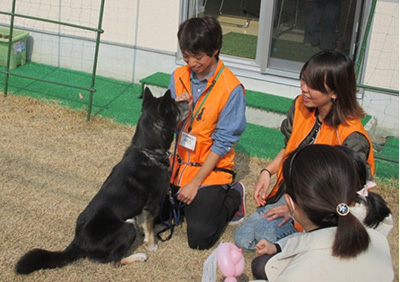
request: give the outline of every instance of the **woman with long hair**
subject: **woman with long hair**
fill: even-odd
[[[235,232],[234,238],[237,246],[245,250],[254,251],[259,240],[265,239],[271,242],[275,242],[291,234],[301,230],[301,226],[294,224],[290,217],[283,197],[284,193],[282,170],[282,159],[298,147],[311,144],[343,145],[357,153],[363,161],[367,170],[368,180],[372,180],[374,173],[374,161],[372,143],[361,121],[364,113],[356,98],[356,82],[353,63],[349,57],[336,50],[321,51],[309,59],[304,65],[300,73],[301,95],[295,98],[288,112],[287,117],[282,123],[281,130],[284,136],[284,147],[268,165],[262,169],[255,185],[253,196],[258,206],[257,210],[244,221]],[[277,181],[273,188],[269,189],[271,178],[273,174],[277,174]]]
[[[359,175],[352,159],[344,151],[330,145],[308,145],[297,149],[288,155],[283,164],[283,173],[285,192],[284,198],[291,217],[303,227],[304,231],[292,235],[286,238],[281,251],[270,259],[265,266],[265,274],[269,282],[276,281],[393,281],[394,275],[389,246],[386,236],[377,230],[365,226],[365,222],[352,212],[360,196],[357,192],[362,184]],[[379,216],[376,212],[373,216],[379,225]],[[268,247],[273,248],[274,244],[267,242]],[[372,208],[376,202],[371,202]],[[382,214],[388,210],[382,210]]]

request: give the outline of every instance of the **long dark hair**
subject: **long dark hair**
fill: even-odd
[[[191,18],[180,24],[178,32],[178,39],[180,48],[182,52],[189,52],[195,55],[199,55],[202,51],[210,57],[211,57],[216,50],[219,50],[216,56],[217,61],[218,59],[220,50],[222,46],[222,29],[218,21],[215,17],[209,16],[205,16],[201,18]]]
[[[356,81],[353,62],[347,55],[335,50],[326,50],[318,53],[311,57],[303,66],[300,73],[300,79],[305,81],[306,84],[312,89],[320,91],[323,93],[327,94],[334,90],[337,97],[336,101],[332,103],[331,109],[324,119],[324,122],[331,126],[336,127],[340,124],[347,124],[346,120],[358,119],[364,117],[365,113],[359,104],[356,98]]]
[[[373,192],[369,190],[368,195],[366,202],[362,197],[358,197],[357,201],[359,202],[363,201],[365,203],[367,212],[364,222],[365,225],[371,228],[376,228],[385,218],[391,214],[391,212],[384,199],[380,195]],[[343,146],[335,146],[340,150],[344,152],[352,159],[356,169],[359,179],[360,185],[357,190],[363,189],[363,186],[367,184],[367,171],[365,163],[357,153],[351,149],[347,147]]]
[[[355,216],[349,213],[345,216],[338,215],[337,208],[339,204],[344,203],[349,206],[354,202],[357,197],[357,189],[360,185],[356,170],[351,159],[344,153],[335,147],[327,145],[315,144],[302,147],[300,147],[288,155],[283,164],[283,174],[286,191],[314,224],[320,227],[330,227],[337,226],[334,243],[332,249],[333,256],[344,258],[351,258],[356,256],[367,249],[369,244],[369,236],[364,226]]]

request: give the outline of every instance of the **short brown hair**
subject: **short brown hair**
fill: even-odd
[[[205,16],[201,18],[191,18],[180,24],[178,32],[178,39],[180,48],[182,52],[189,52],[196,55],[203,52],[207,55],[211,57],[216,50],[220,50],[222,46],[222,30],[220,25],[218,21],[215,17],[209,16]],[[219,51],[216,56],[218,60]]]

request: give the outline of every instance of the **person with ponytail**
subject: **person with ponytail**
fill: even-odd
[[[295,233],[285,238],[280,252],[270,258],[265,265],[265,275],[269,282],[280,281],[325,281],[393,281],[394,275],[389,246],[386,236],[377,230],[365,226],[365,221],[352,213],[360,196],[357,192],[362,184],[356,167],[352,158],[342,150],[334,146],[316,144],[299,147],[284,159],[282,172],[284,181],[285,191],[284,198],[292,218],[304,228],[304,232]],[[279,245],[266,241],[264,248],[279,249]],[[380,223],[378,217],[372,216],[375,220],[373,226]]]
[[[369,190],[375,187],[376,183],[368,180],[368,173],[366,168],[364,162],[357,153],[345,146],[335,146],[340,150],[347,154],[352,160],[354,165],[355,165],[358,177],[361,184],[357,192],[358,196],[355,201],[355,204],[351,211],[359,220],[363,222],[365,226],[375,229],[387,237],[392,229],[393,227],[393,220],[391,212],[384,199],[378,194]]]

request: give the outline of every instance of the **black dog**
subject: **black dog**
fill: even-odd
[[[49,251],[41,249],[34,249],[25,254],[16,265],[15,271],[19,274],[28,274],[40,269],[50,269],[64,266],[82,258],[88,258],[101,263],[114,262],[124,264],[147,260],[147,255],[140,253],[124,258],[136,237],[136,230],[133,218],[137,217],[139,225],[143,229],[145,236],[144,240],[147,250],[154,251],[158,248],[154,238],[153,223],[153,218],[158,214],[160,202],[167,190],[170,177],[168,151],[172,142],[177,123],[183,120],[187,115],[189,107],[187,102],[176,102],[172,99],[169,90],[162,98],[154,98],[151,92],[146,88],[143,100],[141,116],[131,143],[120,161],[114,168],[98,192],[85,209],[79,216],[77,220],[74,239],[64,251]]]

